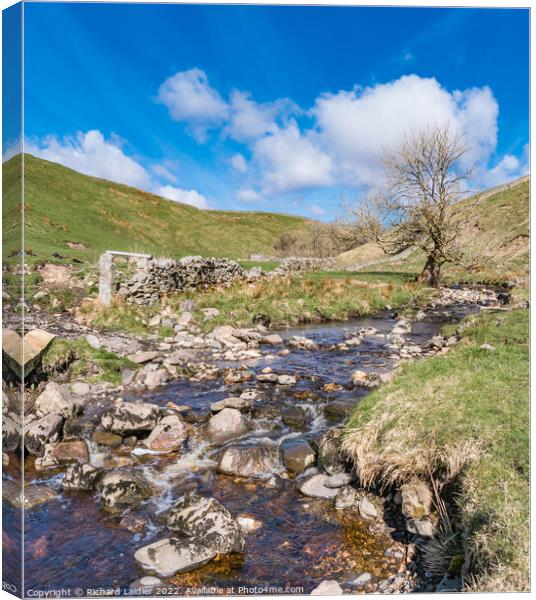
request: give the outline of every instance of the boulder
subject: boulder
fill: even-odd
[[[156,451],[172,452],[178,450],[186,439],[188,435],[188,429],[181,418],[178,414],[174,414],[163,417],[144,442],[145,446],[150,449]]]
[[[336,580],[324,580],[314,589],[312,590],[310,595],[321,595],[325,596],[338,595],[342,595],[343,591],[341,587]]]
[[[301,493],[307,496],[319,498],[333,498],[337,496],[339,490],[332,488],[328,488],[325,484],[329,476],[320,472],[309,477],[300,485],[299,490]]]
[[[113,448],[117,447],[121,445],[123,441],[123,437],[117,434],[108,431],[104,431],[96,430],[93,435],[93,441],[100,445],[109,447]]]
[[[358,503],[359,512],[362,518],[369,520],[376,519],[378,515],[378,511],[374,504],[369,500],[365,497],[362,497]]]
[[[101,419],[101,424],[104,429],[119,433],[141,431],[148,431],[155,428],[160,414],[159,406],[149,403],[124,402],[106,411]]]
[[[261,373],[256,376],[257,381],[261,382],[262,383],[278,383],[278,375],[274,373]]]
[[[331,475],[326,482],[326,486],[332,488],[340,488],[348,484],[353,481],[354,478],[351,473],[341,472]]]
[[[118,469],[109,473],[102,479],[101,486],[101,497],[104,504],[110,508],[130,506],[135,506],[139,504],[144,500],[151,496],[152,492],[149,484],[145,481],[141,475],[127,470]]]
[[[45,389],[36,400],[34,406],[34,410],[40,415],[46,415],[50,413],[56,413],[66,418],[74,416],[80,412],[80,404],[72,398],[68,392],[58,384],[54,382],[50,382],[46,385]]]
[[[35,467],[39,470],[60,468],[74,464],[81,464],[89,461],[89,454],[87,446],[84,440],[80,439],[60,442],[48,443],[44,446],[43,456],[35,460]]]
[[[85,339],[92,349],[100,349],[102,345],[98,338],[94,335],[93,334],[89,334],[85,336]]]
[[[12,452],[18,449],[21,441],[20,415],[14,413],[7,410],[2,416],[2,448],[4,452]]]
[[[128,359],[132,362],[136,364],[142,364],[153,361],[160,356],[160,352],[156,351],[141,351],[143,352],[138,352],[132,355],[128,356]]]
[[[242,436],[250,430],[250,422],[243,416],[239,410],[232,408],[225,408],[211,417],[207,425],[206,432],[210,441],[214,443],[222,443],[231,439]]]
[[[182,540],[174,538],[166,538],[143,547],[136,551],[134,558],[145,572],[154,573],[160,577],[170,577],[178,573],[183,573],[191,571],[200,567],[207,563],[217,555],[216,551],[201,540]]]
[[[88,383],[82,382],[76,382],[71,386],[71,390],[75,395],[79,396],[83,396],[89,394],[90,390],[90,387]]]
[[[290,346],[301,349],[312,350],[318,350],[318,345],[314,341],[308,338],[301,336],[293,336],[288,342]]]
[[[225,408],[231,408],[239,410],[247,409],[251,408],[252,404],[251,399],[240,397],[230,397],[223,400],[218,401],[211,404],[211,412],[219,412]]]
[[[257,477],[264,476],[271,473],[276,467],[276,462],[274,454],[270,449],[262,446],[246,446],[242,445],[228,447],[221,453],[217,467],[217,471],[224,474],[246,477]]]
[[[245,348],[246,344],[238,337],[240,335],[240,331],[229,325],[222,325],[214,329],[210,335],[210,337],[221,344],[227,348],[233,348],[235,349],[241,347]]]
[[[167,527],[171,530],[191,538],[202,540],[207,545],[218,553],[237,552],[244,552],[245,544],[241,530],[237,522],[220,502],[213,498],[208,498],[192,493],[182,497],[173,505],[168,514],[167,521]]]
[[[148,389],[154,389],[161,386],[168,380],[169,376],[169,372],[165,369],[158,369],[153,371],[148,372],[146,376],[144,382]]]
[[[315,463],[315,453],[314,451],[306,440],[302,438],[289,438],[281,442],[280,449],[283,462],[287,470],[294,474],[299,474]]]
[[[341,449],[341,437],[343,432],[341,428],[334,428],[324,433],[317,443],[317,464],[318,468],[323,470],[330,474],[344,472],[346,469],[345,461]]]
[[[297,380],[295,376],[289,375],[279,375],[277,378],[277,383],[280,385],[295,385]]]
[[[39,418],[29,421],[26,425],[24,439],[25,446],[29,453],[40,456],[44,450],[45,444],[57,441],[60,437],[64,419],[60,414],[51,413]]]
[[[329,402],[324,408],[324,412],[325,416],[331,419],[342,419],[350,415],[355,407],[357,400],[354,398],[349,397],[343,398],[335,399]]]
[[[301,406],[297,405],[289,405],[281,407],[281,416],[283,423],[289,427],[297,428],[301,428],[305,426],[307,421],[308,414],[305,408]]]
[[[101,475],[101,471],[89,464],[85,463],[86,464],[76,464],[69,466],[65,473],[63,481],[63,490],[86,491],[92,491]]]
[[[270,334],[261,338],[260,342],[261,344],[274,345],[279,345],[283,343],[283,340],[281,336],[277,334]]]
[[[334,505],[337,510],[339,510],[351,508],[356,505],[357,501],[357,495],[356,490],[352,487],[348,485],[344,485],[338,489]]]
[[[402,512],[406,518],[415,519],[420,519],[430,514],[433,500],[431,491],[427,485],[421,481],[417,481],[403,485],[400,489],[402,500]]]

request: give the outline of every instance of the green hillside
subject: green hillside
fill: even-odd
[[[512,273],[522,275],[528,273],[529,241],[529,181],[527,176],[521,179],[487,191],[459,203],[455,208],[455,217],[460,223],[460,233],[458,244],[463,250],[475,276]],[[342,254],[337,258],[342,265],[358,265],[368,270],[391,271],[409,271],[418,272],[424,266],[424,256],[419,250],[400,257],[387,257],[375,243],[368,243],[364,245]],[[455,277],[467,274],[464,268],[449,266],[446,271]]]
[[[37,261],[50,259],[52,253],[58,253],[67,259],[96,260],[101,252],[108,249],[148,253],[163,256],[176,257],[195,254],[245,259],[251,253],[273,254],[273,242],[281,233],[308,227],[312,222],[300,217],[271,213],[203,210],[168,200],[131,187],[81,174],[58,164],[25,155],[24,160],[25,207],[25,247],[33,254],[27,259]],[[17,157],[4,164],[4,178],[17,169]]]

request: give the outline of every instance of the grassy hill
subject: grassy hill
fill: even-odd
[[[474,259],[477,265],[472,274],[464,273],[462,268],[451,266],[447,267],[447,273],[454,277],[469,275],[477,277],[491,276],[508,273],[522,275],[528,273],[529,239],[529,178],[525,177],[508,184],[492,189],[460,202],[455,209],[455,217],[460,223],[460,233],[459,244],[464,250],[468,258]],[[379,271],[406,271],[419,272],[424,264],[424,255],[418,250],[400,256],[388,257],[375,243],[368,243],[338,256],[341,266],[356,265]]]
[[[131,187],[81,174],[58,164],[25,155],[24,161],[25,209],[25,247],[34,254],[28,259],[36,261],[48,260],[55,251],[68,259],[95,260],[106,249],[149,253],[162,256],[177,257],[194,254],[246,258],[251,253],[272,254],[274,241],[281,233],[308,227],[312,221],[299,217],[272,213],[204,210],[168,200]],[[8,179],[17,169],[18,156],[4,164],[4,177]]]

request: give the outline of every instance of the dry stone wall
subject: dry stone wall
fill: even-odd
[[[335,270],[335,260],[332,258],[297,257],[288,257],[283,260],[277,270],[287,273],[292,272],[298,273],[301,272],[306,272],[328,270]]]
[[[149,304],[156,301],[162,296],[170,293],[190,290],[203,289],[216,285],[230,286],[234,281],[246,279],[246,273],[237,262],[231,260],[215,258],[206,258],[198,256],[190,256],[178,260],[163,258],[157,258],[145,261],[131,277],[117,283],[117,291],[128,303],[141,304]]]

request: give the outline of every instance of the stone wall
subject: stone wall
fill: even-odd
[[[142,264],[131,277],[117,282],[116,291],[125,298],[128,303],[141,304],[149,304],[156,301],[165,294],[190,290],[203,289],[216,285],[230,286],[234,281],[245,279],[246,273],[237,262],[225,259],[213,258],[206,258],[198,256],[190,256],[178,260],[162,258],[151,259]]]
[[[334,258],[293,257],[290,257],[283,260],[277,270],[286,273],[293,272],[293,273],[317,271],[330,270],[335,270],[336,267]]]

